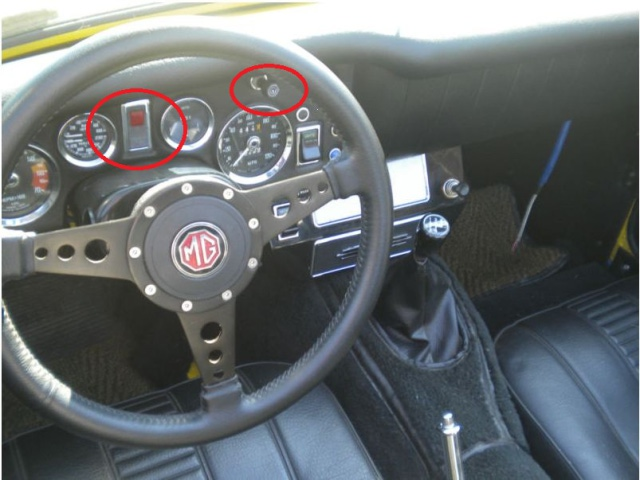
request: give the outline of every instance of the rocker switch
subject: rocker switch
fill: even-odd
[[[280,219],[286,217],[289,212],[291,207],[291,202],[284,200],[276,203],[272,206],[272,211],[275,218]]]
[[[148,99],[125,103],[121,107],[121,112],[124,134],[124,146],[126,154],[134,154],[152,151],[152,144],[150,122],[150,103]]]

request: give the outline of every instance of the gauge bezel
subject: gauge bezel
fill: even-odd
[[[63,124],[58,133],[57,145],[60,153],[66,161],[77,167],[84,168],[92,168],[105,163],[100,157],[96,156],[91,160],[86,160],[78,159],[69,152],[64,144],[63,133],[68,126],[79,118],[85,117],[85,124],[90,113],[84,113],[73,116]],[[105,122],[112,131],[112,136],[111,141],[103,155],[109,158],[112,156],[115,151],[117,146],[117,131],[112,121],[107,117],[98,113],[94,114],[94,120],[97,118]]]
[[[209,123],[204,136],[196,142],[192,144],[187,144],[186,141],[182,148],[183,151],[192,151],[201,147],[209,141],[213,133],[215,121],[215,117],[212,108],[203,100],[196,97],[185,97],[176,101],[175,103],[182,107],[181,103],[188,102],[194,102],[199,103],[205,107],[208,113]],[[163,126],[167,116],[173,108],[170,104],[165,110],[160,121],[160,132],[165,142],[172,148],[176,148],[180,145],[169,138],[169,136],[165,134]]]
[[[50,195],[44,203],[31,212],[20,217],[10,218],[5,218],[3,212],[1,223],[3,227],[15,227],[25,225],[31,223],[40,218],[49,211],[56,201],[60,193],[60,172],[59,167],[52,155],[42,148],[32,144],[28,144],[19,155],[22,156],[26,150],[30,149],[35,151],[45,158],[53,169],[50,173]]]
[[[250,112],[242,110],[233,115],[227,122],[220,132],[217,143],[217,156],[218,164],[222,170],[230,179],[239,184],[244,185],[255,185],[266,181],[273,177],[283,168],[290,156],[293,146],[293,131],[291,123],[286,115],[277,116],[272,118],[280,118],[284,119],[287,128],[285,143],[285,147],[279,160],[267,171],[261,174],[254,176],[246,176],[235,173],[229,170],[226,164],[220,160],[220,152],[222,148],[222,139],[229,125],[239,116]],[[262,109],[270,111],[278,111],[278,109],[269,105],[256,105],[249,108],[254,109]]]

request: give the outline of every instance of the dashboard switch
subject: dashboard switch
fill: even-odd
[[[272,207],[274,217],[280,219],[286,217],[289,212],[291,207],[291,203],[287,200],[283,200],[274,204]]]
[[[308,202],[311,198],[311,190],[308,188],[303,188],[298,192],[297,197],[299,201],[303,204]]]
[[[129,112],[129,126],[133,127],[138,126],[144,125],[145,121],[145,114],[144,110],[140,109],[136,109],[138,110],[133,110]]]
[[[449,199],[455,199],[459,197],[464,198],[469,194],[470,189],[468,184],[460,181],[454,178],[449,178],[443,185],[442,190],[445,197]]]
[[[299,165],[311,163],[319,161],[321,157],[320,142],[321,138],[320,125],[312,125],[308,126],[300,127],[296,129],[297,136],[298,152],[298,156],[297,160]]]
[[[289,228],[280,233],[277,238],[280,242],[284,242],[298,239],[300,236],[300,231],[299,227],[296,225],[294,226]]]
[[[152,144],[150,124],[150,103],[148,99],[127,102],[121,106],[121,112],[123,127],[123,135],[125,154],[130,154],[134,155],[148,152],[152,150]]]

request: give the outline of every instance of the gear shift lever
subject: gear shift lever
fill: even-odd
[[[383,291],[377,306],[375,315],[390,339],[408,358],[417,363],[427,364],[442,363],[455,357],[462,347],[462,340],[458,323],[455,299],[449,285],[448,279],[435,267],[429,265],[429,257],[435,255],[450,231],[450,225],[446,218],[439,214],[432,213],[427,215],[420,221],[416,237],[413,259],[405,260],[395,266],[395,270],[390,273],[387,285]]]
[[[450,226],[448,220],[440,214],[432,213],[423,217],[419,224],[415,243],[414,258],[419,264],[423,264],[429,256],[435,254],[439,249],[450,232]]]

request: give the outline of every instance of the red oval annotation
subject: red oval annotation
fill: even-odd
[[[118,168],[126,170],[145,170],[155,168],[171,161],[182,149],[186,141],[188,128],[187,120],[182,110],[177,103],[167,96],[155,90],[140,88],[131,88],[117,91],[105,97],[96,104],[90,112],[85,126],[87,139],[93,151],[104,161]],[[156,162],[145,165],[129,165],[121,163],[107,157],[97,149],[91,135],[91,124],[95,114],[98,112],[99,108],[109,101],[119,96],[134,93],[139,93],[151,95],[159,98],[167,102],[178,112],[183,128],[183,132],[180,143],[170,155]]]
[[[260,116],[277,116],[286,114],[294,111],[303,105],[308,96],[309,92],[308,84],[303,75],[293,68],[283,65],[266,63],[252,66],[240,71],[232,80],[230,84],[229,93],[231,98],[236,105],[243,110],[249,113]],[[267,68],[278,69],[288,72],[297,77],[300,81],[303,87],[303,93],[301,99],[296,103],[290,107],[282,110],[270,111],[262,111],[253,109],[242,103],[235,94],[235,87],[240,78],[249,73],[258,70]]]

